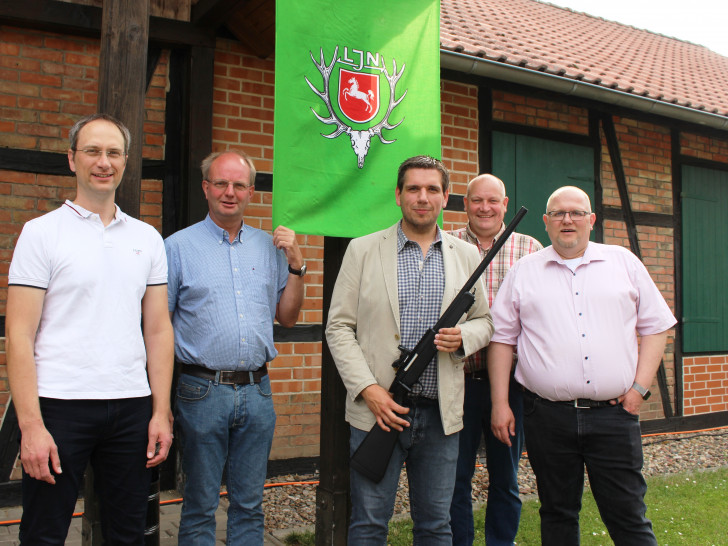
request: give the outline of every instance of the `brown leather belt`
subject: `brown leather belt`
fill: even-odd
[[[251,384],[260,383],[263,377],[268,375],[267,364],[263,364],[258,370],[252,371],[217,371],[201,366],[183,363],[180,363],[180,372],[207,380],[216,381],[221,384]]]

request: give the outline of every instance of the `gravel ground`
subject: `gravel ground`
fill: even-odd
[[[649,436],[643,438],[645,466],[644,471],[646,476],[675,473],[728,466],[728,427],[716,430],[691,433]],[[272,532],[309,526],[315,524],[315,508],[316,484],[288,485],[266,488],[264,496],[264,507],[266,518],[266,531]],[[536,494],[536,483],[528,461],[525,456],[520,463],[519,484],[522,497]],[[484,467],[477,467],[473,482],[473,501],[481,504],[487,500],[488,475]],[[395,507],[395,514],[407,513],[409,509],[405,472],[402,472]],[[285,475],[268,480],[269,483],[311,482],[318,480],[318,476]]]

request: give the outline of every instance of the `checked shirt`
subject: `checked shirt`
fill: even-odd
[[[513,232],[485,271],[483,277],[486,289],[489,306],[492,305],[499,288],[509,270],[517,260],[524,256],[541,250],[544,246],[531,236]],[[479,242],[476,235],[471,231],[469,225],[448,233],[477,246],[482,259],[498,237],[505,231],[506,224],[502,224],[501,229],[487,247],[482,246]],[[465,372],[473,372],[486,369],[486,360],[487,346],[466,359]]]
[[[440,228],[438,226],[435,239],[431,244],[424,259],[419,244],[408,239],[402,230],[400,221],[398,228],[397,258],[398,296],[400,315],[401,344],[411,351],[427,329],[435,325],[440,315],[445,283],[445,276]],[[437,353],[428,365],[418,381],[413,387],[413,394],[437,400]]]

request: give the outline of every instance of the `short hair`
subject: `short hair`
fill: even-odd
[[[215,152],[211,153],[203,159],[200,165],[203,180],[208,180],[210,168],[216,159],[225,154],[234,154],[241,158],[248,167],[250,172],[249,177],[249,185],[254,186],[255,184],[256,170],[252,159],[248,154],[241,150],[224,150],[226,151]]]
[[[102,120],[107,121],[115,125],[121,131],[124,141],[124,155],[128,155],[131,141],[131,137],[129,129],[118,119],[106,113],[96,113],[84,117],[78,120],[73,126],[69,132],[70,149],[75,152],[77,148],[78,137],[81,129],[91,122],[98,120]]]
[[[400,192],[403,190],[405,174],[407,170],[416,168],[423,169],[431,169],[439,171],[441,175],[441,182],[443,193],[449,190],[449,172],[440,160],[430,156],[421,155],[408,158],[401,164],[398,170],[397,184],[397,188]]]
[[[547,200],[545,213],[548,213],[552,201],[561,194],[569,191],[577,193],[582,195],[585,199],[588,205],[589,210],[590,214],[592,212],[590,199],[587,193],[582,189],[578,187],[574,186],[562,186],[554,191]]]

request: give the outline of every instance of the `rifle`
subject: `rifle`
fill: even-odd
[[[461,316],[467,312],[475,301],[475,297],[471,290],[528,210],[522,206],[506,228],[503,234],[499,237],[434,326],[426,331],[418,342],[414,349],[410,351],[400,345],[401,356],[393,365],[397,372],[389,390],[396,402],[401,405],[407,393],[411,392],[412,388],[438,351],[434,343],[435,336],[440,329],[454,327]],[[400,432],[392,428],[387,432],[375,424],[352,456],[350,462],[351,468],[378,484],[384,475]]]

